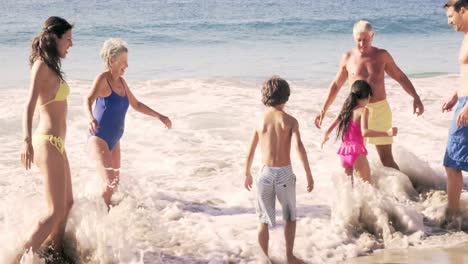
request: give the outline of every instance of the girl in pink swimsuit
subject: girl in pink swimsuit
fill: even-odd
[[[365,147],[363,137],[374,137],[395,136],[398,128],[394,127],[384,132],[372,130],[368,129],[368,120],[369,112],[366,106],[369,102],[369,99],[372,94],[372,89],[366,81],[362,80],[358,80],[353,83],[350,93],[344,103],[342,109],[325,133],[322,143],[322,149],[332,131],[338,126],[337,133],[337,139],[341,137],[342,143],[337,152],[341,159],[342,166],[343,166],[347,175],[352,177],[354,169],[358,175],[363,180],[370,183],[371,181],[369,164],[367,158],[367,150]]]

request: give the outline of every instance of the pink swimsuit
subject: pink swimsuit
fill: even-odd
[[[348,129],[344,134],[342,143],[340,147],[337,152],[340,156],[343,167],[347,168],[352,167],[355,161],[359,156],[361,154],[367,155],[367,150],[364,145],[363,138],[361,130],[360,123],[351,120],[349,124]]]

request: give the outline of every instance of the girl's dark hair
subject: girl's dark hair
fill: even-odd
[[[357,105],[359,99],[365,99],[372,95],[372,89],[370,85],[366,81],[362,80],[357,80],[352,84],[351,91],[344,103],[342,108],[338,117],[339,123],[337,131],[337,139],[341,137],[342,138],[348,129],[351,118],[352,118],[353,110]]]
[[[50,69],[56,73],[60,79],[63,79],[63,74],[61,71],[61,62],[56,44],[56,38],[61,39],[64,34],[69,30],[74,27],[64,19],[56,16],[52,16],[47,19],[44,23],[39,34],[32,40],[32,43],[30,59],[30,65],[32,66],[35,61],[39,59],[42,59]]]

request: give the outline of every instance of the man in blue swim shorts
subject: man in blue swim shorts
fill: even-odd
[[[444,6],[449,24],[453,26],[455,30],[464,33],[464,39],[459,53],[460,73],[460,87],[454,94],[445,101],[442,107],[443,112],[451,110],[458,102],[449,131],[448,140],[443,164],[445,168],[447,176],[447,184],[448,204],[446,212],[446,221],[447,227],[452,227],[459,230],[461,226],[460,207],[460,197],[463,186],[463,180],[462,171],[468,171],[468,108],[467,104],[468,98],[468,0],[448,0]]]

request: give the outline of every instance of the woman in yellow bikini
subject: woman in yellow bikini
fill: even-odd
[[[64,233],[68,215],[73,203],[72,189],[69,165],[64,145],[66,134],[67,99],[69,89],[61,70],[61,59],[65,58],[68,50],[72,45],[72,26],[65,20],[59,17],[49,17],[45,22],[40,32],[32,41],[32,49],[30,57],[31,69],[31,82],[23,122],[23,134],[24,142],[21,154],[21,162],[28,171],[33,163],[38,167],[43,177],[48,208],[47,215],[38,222],[29,238],[25,243],[19,255],[18,259],[27,251],[31,250],[35,253],[45,241],[53,245],[53,251],[62,252],[61,241]],[[39,123],[33,135],[32,133],[32,123],[35,110],[39,114]]]

